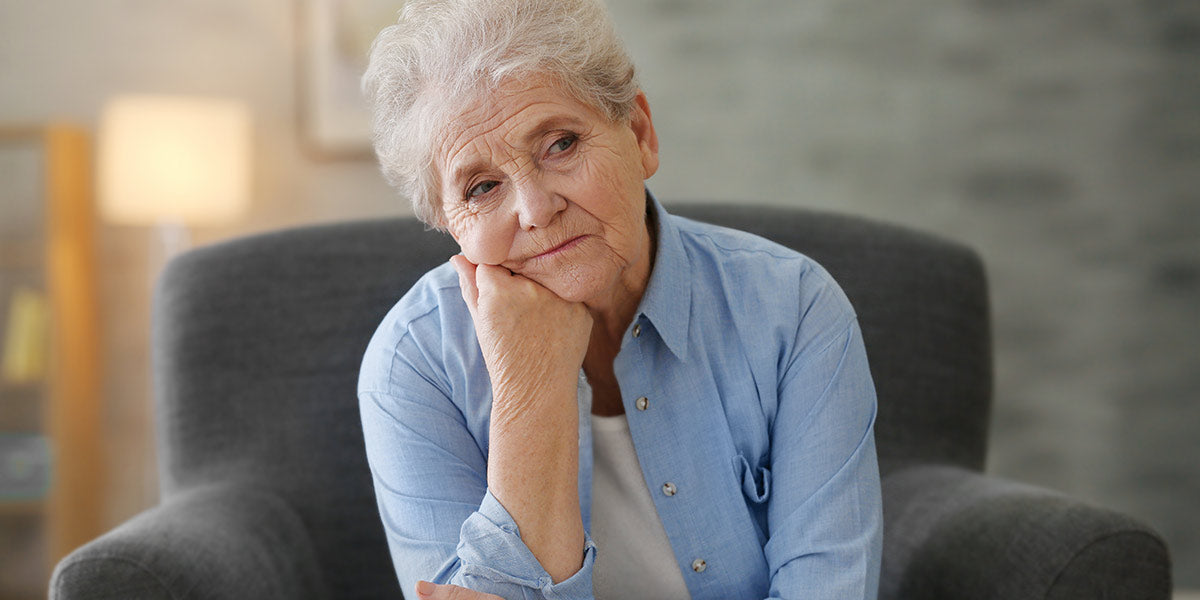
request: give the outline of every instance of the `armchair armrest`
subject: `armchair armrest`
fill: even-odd
[[[57,565],[50,583],[51,600],[139,598],[186,598],[198,600],[244,598],[281,599],[321,598],[325,595],[316,555],[301,520],[283,500],[267,492],[228,486],[209,486],[185,491],[74,551]]]
[[[955,467],[927,465],[903,468],[882,479],[885,522],[880,599],[920,598],[933,600],[969,598],[980,599],[1042,598],[1055,600],[1108,598],[1169,600],[1171,593],[1170,555],[1161,537],[1148,526],[1124,514],[1099,508],[1051,491],[983,475]]]

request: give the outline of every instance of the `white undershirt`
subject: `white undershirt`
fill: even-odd
[[[593,574],[593,589],[597,600],[642,598],[668,600],[691,598],[642,474],[625,415],[606,417],[592,415],[593,449],[594,456],[591,525],[591,532],[597,551]]]

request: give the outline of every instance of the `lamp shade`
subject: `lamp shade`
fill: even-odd
[[[250,146],[250,118],[248,108],[241,102],[224,99],[137,95],[115,97],[107,103],[101,116],[99,148],[99,185],[101,214],[113,223],[141,225],[172,223],[187,225],[216,225],[233,220],[245,211],[249,199]]]

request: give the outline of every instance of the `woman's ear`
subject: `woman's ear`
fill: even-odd
[[[643,170],[643,178],[648,179],[656,172],[659,165],[658,152],[659,148],[657,136],[652,120],[650,108],[644,91],[639,90],[635,99],[635,104],[630,117],[630,126],[636,137],[641,154]]]

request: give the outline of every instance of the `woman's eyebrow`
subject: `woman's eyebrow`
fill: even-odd
[[[567,128],[582,129],[585,125],[584,121],[575,117],[564,115],[551,115],[539,121],[532,127],[528,129],[524,136],[520,140],[523,146],[529,146],[548,131]],[[452,169],[449,183],[456,185],[471,174],[487,167],[487,161],[483,160],[478,157],[474,157],[457,165]]]
[[[475,158],[458,165],[452,170],[449,182],[453,185],[457,186],[459,182],[466,178],[471,174],[477,171],[484,169],[486,165],[485,162],[477,158]]]
[[[558,129],[573,128],[578,129],[584,127],[584,122],[576,117],[565,115],[552,115],[543,119],[527,131],[522,141],[527,145],[531,144],[539,137],[550,131]]]

